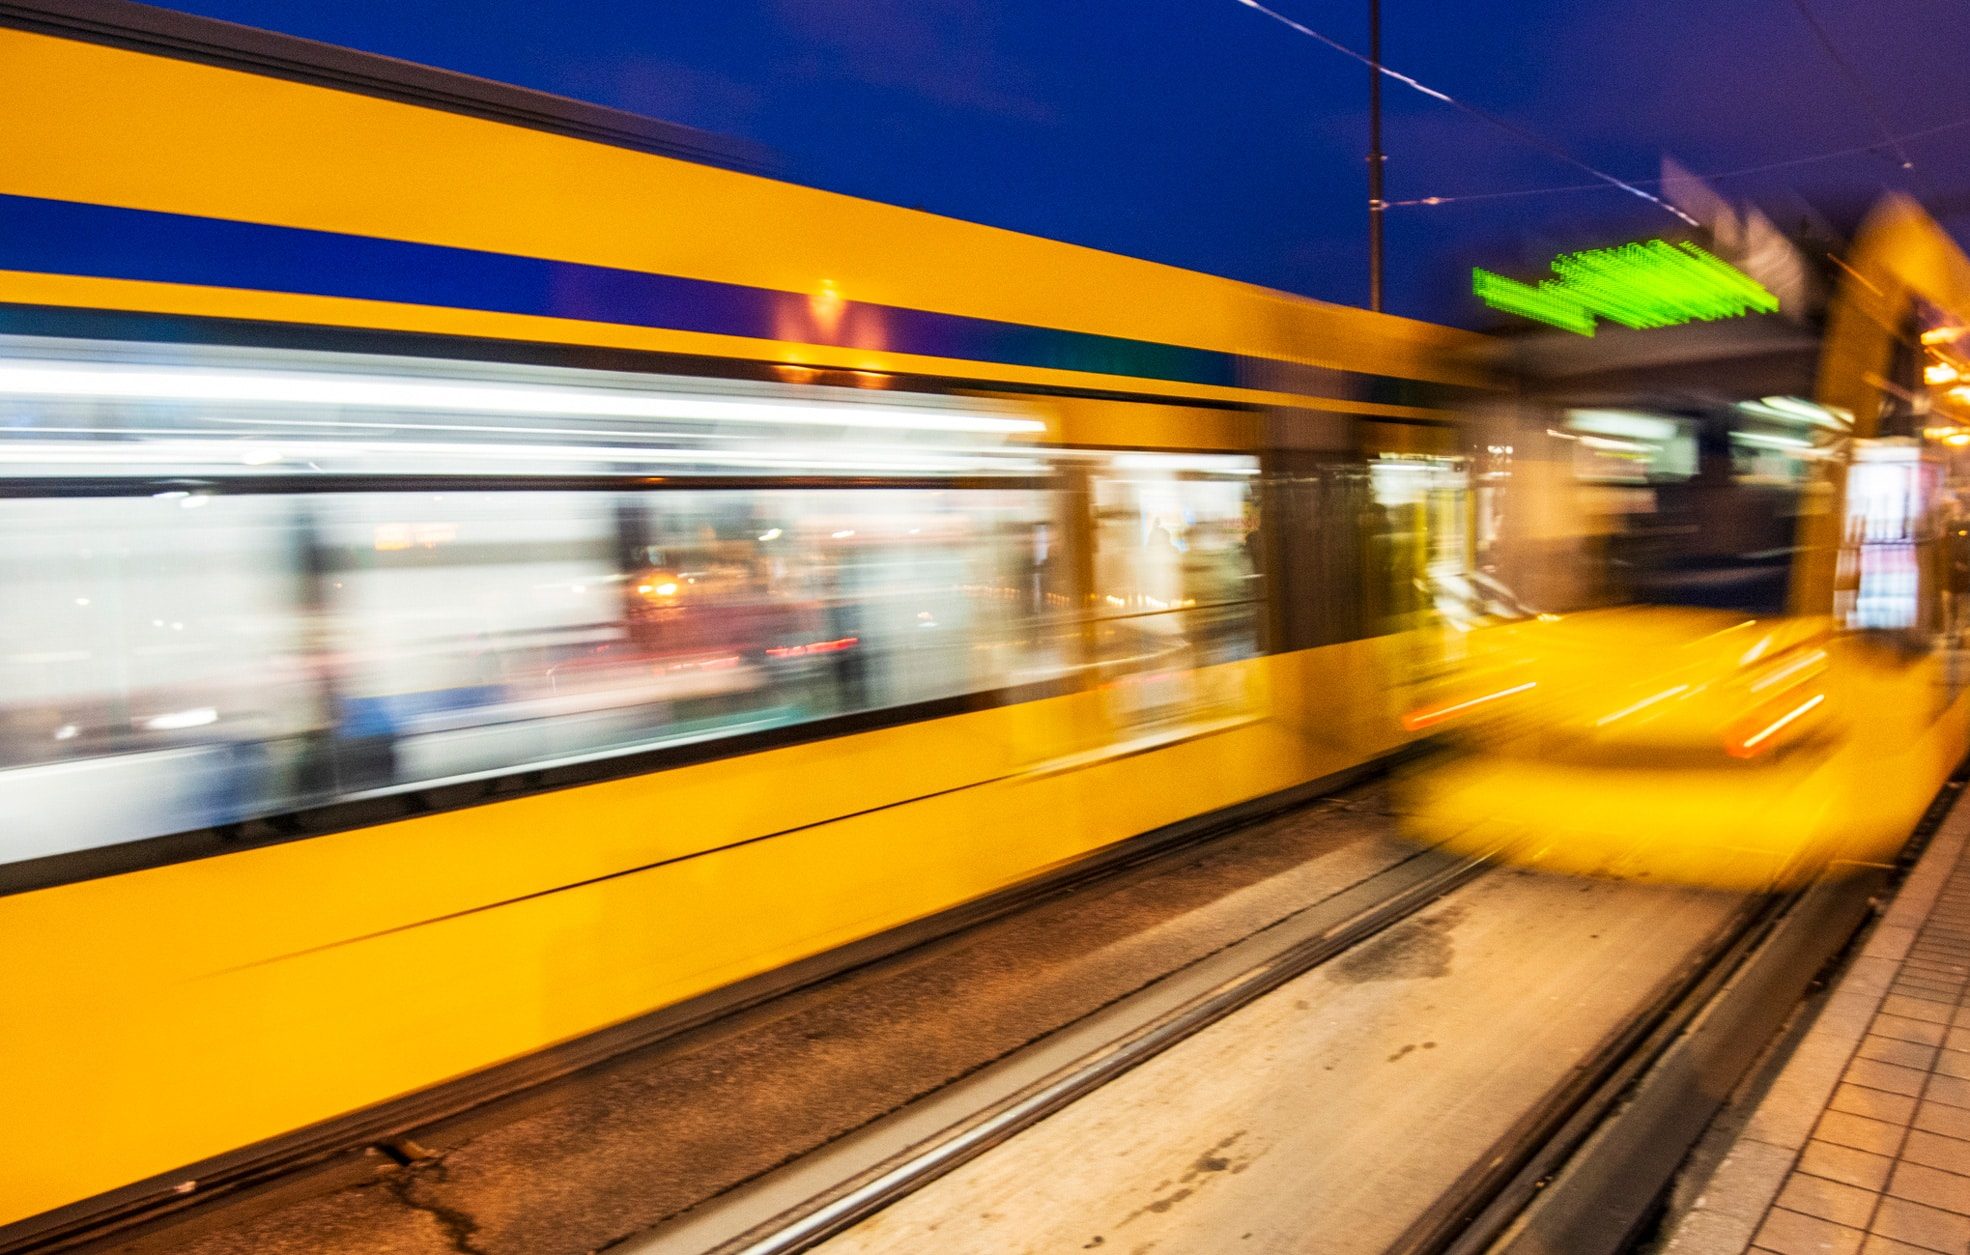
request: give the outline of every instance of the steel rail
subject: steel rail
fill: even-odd
[[[809,1250],[975,1158],[1200,1031],[1414,915],[1465,884],[1492,865],[1489,851],[1457,860],[1354,913],[1021,1090],[955,1124],[930,1139],[710,1249],[714,1255],[788,1255]]]

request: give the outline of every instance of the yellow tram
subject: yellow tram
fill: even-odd
[[[1868,218],[1839,264],[1823,327],[1781,323],[1639,331],[1533,363],[1517,431],[1513,441],[1515,492],[1543,498],[1545,548],[1520,546],[1581,579],[1612,574],[1623,587],[1559,589],[1541,616],[1475,633],[1470,667],[1405,716],[1412,729],[1447,734],[1460,751],[1414,781],[1417,832],[1456,848],[1508,847],[1519,860],[1547,868],[1756,889],[1798,886],[1827,873],[1892,862],[1926,806],[1970,745],[1962,633],[1970,576],[1970,386],[1970,260],[1912,201],[1889,199]]]
[[[49,1234],[480,1093],[518,1059],[577,1060],[805,960],[811,972],[1130,839],[1294,795],[1406,742],[1398,680],[1431,646],[1418,564],[1459,560],[1456,413],[1491,382],[1472,335],[779,182],[710,161],[698,138],[590,107],[150,9],[10,4],[0,26],[0,774],[0,1239]]]

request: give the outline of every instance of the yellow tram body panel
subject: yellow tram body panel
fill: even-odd
[[[1141,748],[1097,734],[1108,722],[1100,693],[1083,693],[713,762],[2,898],[0,927],[10,957],[0,977],[0,1073],[33,1081],[0,1091],[0,1116],[16,1149],[0,1179],[0,1219],[13,1220],[512,1059],[1018,883],[1120,839],[1344,769],[1399,745],[1389,637],[1221,665],[1206,681],[1235,687],[1242,707],[1203,734],[1151,734]]]

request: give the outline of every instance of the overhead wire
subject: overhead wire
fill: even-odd
[[[1576,157],[1556,143],[1523,126],[1429,86],[1410,76],[1396,71],[1311,27],[1267,6],[1259,0],[1236,0],[1241,4],[1370,68],[1373,72],[1474,117],[1592,176],[1600,182],[1654,204],[1691,226],[1700,225],[1695,218],[1665,198],[1647,190],[1635,181],[1623,180]]]
[[[1906,150],[1892,134],[1867,85],[1857,70],[1845,56],[1805,0],[1791,0],[1794,6],[1805,20],[1826,53],[1842,73],[1856,102],[1867,116],[1884,142],[1894,153],[1902,169],[1912,171],[1915,167]]]
[[[1483,192],[1429,196],[1386,201],[1388,207],[1431,206],[1470,201],[1481,201],[1589,191],[1606,191],[1605,183],[1578,183],[1574,184]],[[1878,142],[1846,147],[1810,155],[1702,174],[1697,176],[1708,181],[1729,179],[1878,152],[1883,143]],[[1897,134],[1890,137],[1899,144],[1969,127],[1970,116],[1946,123]],[[1658,186],[1663,179],[1639,179],[1632,181],[1641,186]]]

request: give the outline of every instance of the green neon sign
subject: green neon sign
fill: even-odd
[[[1592,337],[1600,317],[1633,328],[1662,327],[1777,311],[1779,299],[1747,274],[1692,243],[1655,240],[1560,255],[1550,265],[1557,278],[1528,284],[1476,267],[1473,272],[1473,293],[1489,307]]]

